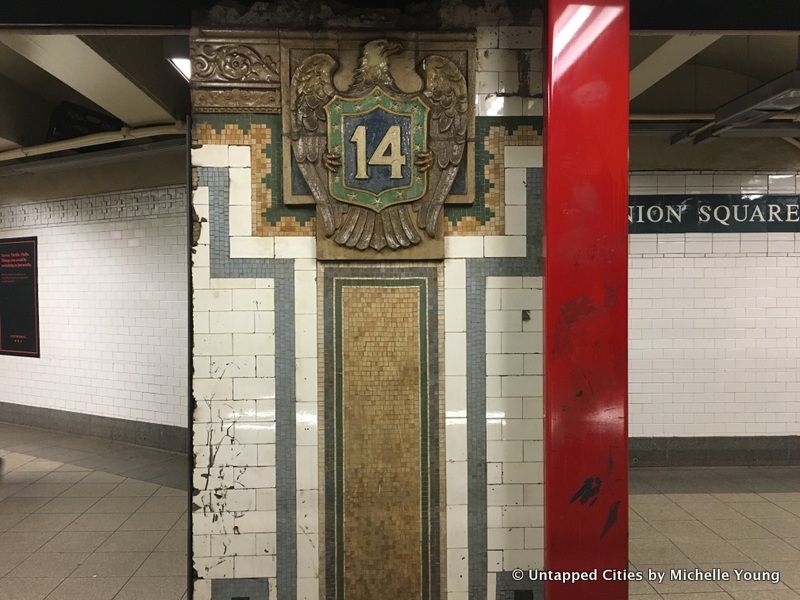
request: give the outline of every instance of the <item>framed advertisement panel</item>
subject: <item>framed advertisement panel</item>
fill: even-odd
[[[38,253],[36,237],[0,239],[0,355],[40,357],[38,298]]]

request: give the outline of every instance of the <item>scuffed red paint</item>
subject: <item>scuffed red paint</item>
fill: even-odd
[[[628,50],[629,43],[628,0],[599,0],[586,5],[568,0],[548,0],[548,48],[545,120],[545,263],[545,567],[558,571],[626,570],[628,557],[627,408],[627,226]],[[570,584],[547,582],[547,600],[622,600],[628,597],[626,581],[605,581],[601,575],[597,581],[582,581]]]

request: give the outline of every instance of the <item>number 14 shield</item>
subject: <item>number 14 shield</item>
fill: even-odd
[[[427,173],[420,170],[415,163],[418,155],[427,151],[427,134],[428,108],[420,98],[395,98],[376,86],[367,96],[347,99],[336,94],[325,107],[328,119],[328,151],[341,157],[338,168],[328,176],[329,189],[332,196],[343,202],[367,208],[379,212],[392,205],[411,202],[423,197],[427,188]]]

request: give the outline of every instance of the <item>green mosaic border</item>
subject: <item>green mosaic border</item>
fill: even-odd
[[[420,404],[420,472],[421,492],[420,496],[421,524],[421,600],[430,600],[430,507],[429,455],[429,424],[428,405],[430,401],[429,393],[428,354],[428,281],[424,278],[387,279],[383,278],[334,278],[334,306],[335,405],[335,420],[336,520],[336,577],[339,582],[344,582],[344,520],[343,439],[343,410],[344,396],[343,392],[344,376],[342,367],[344,363],[342,303],[342,292],[344,287],[413,287],[419,289],[419,348],[420,382],[419,400]],[[336,585],[336,600],[345,600],[344,585]]]
[[[277,226],[282,218],[295,218],[301,227],[315,218],[315,206],[289,206],[283,203],[283,159],[281,146],[282,134],[282,128],[281,115],[252,113],[246,114],[219,113],[198,115],[194,119],[194,124],[209,124],[217,134],[221,134],[226,125],[236,125],[244,134],[248,136],[252,124],[262,124],[267,126],[271,133],[271,140],[262,151],[263,155],[270,161],[271,169],[261,180],[262,184],[271,191],[272,205],[260,214],[271,226]]]
[[[526,117],[514,117],[476,117],[475,122],[475,199],[473,205],[467,206],[449,205],[445,204],[444,209],[445,218],[453,225],[457,225],[463,218],[473,217],[482,225],[486,224],[496,216],[494,211],[486,206],[485,199],[487,193],[496,185],[486,177],[486,168],[489,162],[496,157],[487,149],[487,143],[490,127],[504,127],[507,134],[511,135],[520,126],[529,125],[538,131],[542,130],[543,118],[534,116]]]

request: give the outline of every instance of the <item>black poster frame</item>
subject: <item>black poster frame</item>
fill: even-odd
[[[38,237],[0,238],[0,250],[7,251],[6,246],[10,246],[14,252],[28,252],[30,257],[30,267],[31,275],[21,283],[31,282],[25,298],[16,300],[20,302],[31,301],[33,306],[29,316],[33,322],[26,323],[24,327],[16,327],[14,331],[21,331],[26,332],[33,337],[33,348],[24,350],[8,347],[3,331],[4,311],[7,307],[3,307],[3,299],[5,295],[3,288],[6,284],[2,283],[2,268],[0,264],[0,355],[39,358],[40,354],[39,305],[38,276]],[[9,284],[13,285],[16,293],[19,283]],[[18,267],[22,269],[29,267]]]

